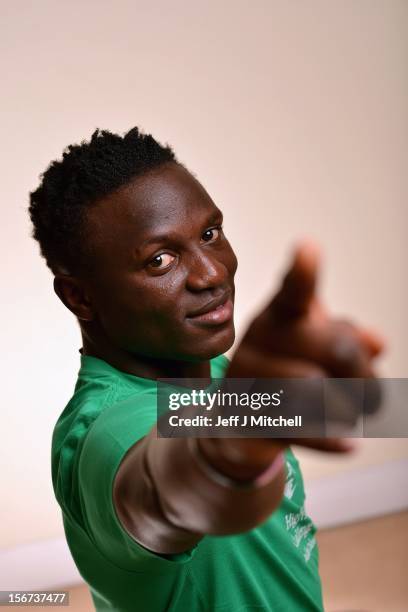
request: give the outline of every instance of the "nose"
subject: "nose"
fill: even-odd
[[[227,266],[219,259],[215,258],[214,253],[207,253],[201,249],[200,252],[194,254],[191,258],[189,266],[189,270],[186,284],[188,289],[192,291],[200,291],[208,289],[213,289],[227,284],[229,274]]]

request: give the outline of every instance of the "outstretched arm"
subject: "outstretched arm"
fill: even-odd
[[[114,502],[119,518],[127,530],[140,544],[156,553],[173,554],[187,550],[196,544],[204,534],[231,534],[249,530],[262,522],[279,506],[284,490],[285,474],[281,451],[292,442],[321,451],[343,453],[351,449],[346,440],[325,438],[289,440],[259,439],[201,439],[192,443],[191,439],[157,439],[155,427],[148,435],[132,447],[121,464],[115,481]],[[374,377],[372,361],[383,349],[382,341],[377,335],[345,321],[332,319],[321,305],[316,294],[319,260],[318,252],[312,244],[304,244],[298,248],[280,289],[268,305],[252,323],[233,357],[227,373],[228,378],[255,377],[270,378],[331,376],[338,377]]]

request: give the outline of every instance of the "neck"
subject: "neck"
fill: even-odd
[[[210,378],[210,360],[194,362],[179,360],[157,359],[157,358],[134,354],[114,346],[109,346],[103,343],[95,343],[91,338],[82,332],[83,347],[82,354],[99,358],[105,361],[117,369],[126,373],[141,377],[150,379],[165,378],[180,378],[187,379],[185,382],[188,383],[188,379],[200,378]]]

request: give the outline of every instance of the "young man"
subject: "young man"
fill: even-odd
[[[165,439],[156,437],[156,379],[162,377],[192,378],[235,377],[372,376],[372,359],[382,348],[377,337],[346,322],[330,320],[315,296],[317,256],[311,244],[300,247],[278,294],[253,322],[229,365],[223,354],[234,342],[233,310],[236,257],[223,232],[221,212],[198,181],[176,159],[172,150],[134,128],[124,136],[95,131],[90,142],[67,148],[61,161],[54,161],[44,174],[39,188],[31,194],[30,212],[36,239],[53,274],[55,293],[77,318],[82,332],[81,366],[74,395],[56,423],[52,447],[52,471],[55,493],[62,510],[67,541],[79,571],[88,583],[97,609],[134,612],[238,610],[299,611],[322,609],[315,527],[304,512],[304,491],[298,464],[286,441],[248,439]],[[347,453],[350,445],[339,439],[311,439],[298,441],[317,450]],[[269,274],[268,261],[265,257],[265,275]]]

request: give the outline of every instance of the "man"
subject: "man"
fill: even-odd
[[[156,378],[252,377],[373,376],[372,360],[382,348],[376,336],[343,321],[330,320],[315,296],[317,253],[311,244],[300,247],[279,292],[251,326],[229,365],[223,354],[234,342],[233,310],[236,257],[223,232],[221,212],[198,181],[176,159],[172,150],[134,128],[123,136],[96,131],[89,142],[67,148],[61,161],[54,161],[44,174],[39,188],[31,194],[30,214],[43,256],[54,275],[54,291],[77,318],[82,332],[81,366],[74,395],[56,423],[52,448],[53,487],[62,510],[66,535],[74,560],[90,587],[96,609],[125,611],[272,610],[322,610],[315,527],[304,511],[304,491],[298,464],[286,441],[242,439],[165,439],[156,437]],[[351,446],[341,439],[307,439],[301,444],[327,452],[347,452]]]

